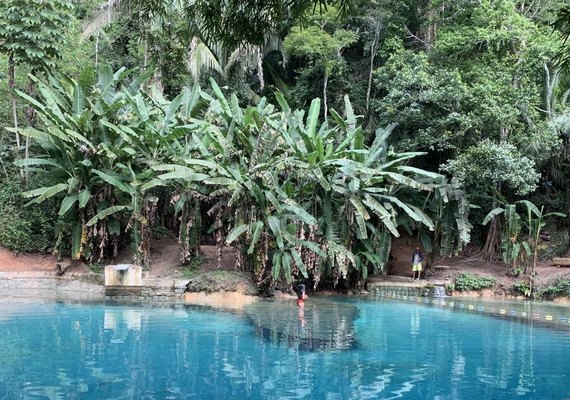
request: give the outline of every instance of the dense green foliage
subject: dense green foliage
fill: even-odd
[[[151,227],[159,199],[153,194],[156,187],[169,187],[181,219],[179,235],[182,261],[199,254],[191,252],[189,229],[196,221],[195,209],[208,205],[215,220],[215,235],[219,246],[225,236],[226,243],[236,245],[237,266],[255,274],[259,282],[267,281],[267,272],[275,280],[283,274],[288,282],[294,277],[311,278],[317,286],[322,276],[332,279],[334,285],[355,271],[357,278],[386,265],[391,235],[399,236],[398,226],[417,222],[433,230],[433,221],[421,210],[422,196],[416,196],[417,204],[399,199],[398,194],[407,193],[412,201],[414,192],[434,190],[442,176],[408,166],[406,162],[422,153],[396,153],[385,145],[391,128],[377,131],[375,141],[369,146],[364,143],[364,131],[358,126],[349,99],[345,99],[345,118],[331,109],[331,123],[318,124],[320,100],[313,102],[307,114],[290,108],[281,95],[277,95],[281,111],[263,100],[256,106],[242,109],[235,94],[227,98],[212,80],[213,97],[197,87],[186,89],[172,101],[165,100],[156,90],[142,91],[141,86],[147,77],[143,75],[122,86],[127,75],[121,70],[113,74],[108,67],[102,67],[96,75],[88,68],[76,80],[67,78],[50,80],[52,87],[41,81],[36,82],[41,94],[37,100],[19,91],[19,96],[34,105],[44,124],[44,129],[21,128],[13,131],[35,139],[45,152],[38,157],[19,160],[15,163],[26,170],[33,166],[35,172],[50,171],[51,184],[23,193],[36,204],[55,197],[60,199],[59,215],[72,221],[71,230],[61,234],[71,238],[73,257],[96,261],[116,254],[122,216],[126,218],[126,228],[132,230],[136,261],[148,263]],[[267,262],[271,256],[271,270],[267,269]]]
[[[41,206],[25,207],[26,201],[22,195],[22,183],[21,179],[15,178],[5,178],[0,185],[0,243],[9,249],[15,252],[45,252],[53,249],[56,232],[54,228],[56,226],[57,218],[52,202],[47,202]]]
[[[162,229],[179,238],[181,264],[189,264],[198,257],[200,242],[214,242],[235,247],[237,268],[254,273],[257,284],[269,286],[280,280],[306,279],[315,285],[357,285],[371,272],[384,271],[393,238],[403,232],[416,238],[431,256],[456,254],[468,244],[481,246],[486,258],[502,257],[515,269],[535,265],[541,248],[540,233],[547,223],[552,231],[567,229],[570,210],[570,74],[568,68],[569,10],[562,0],[546,1],[503,0],[482,2],[425,0],[386,1],[184,1],[162,0],[66,1],[10,0],[0,3],[0,63],[9,73],[1,78],[0,151],[5,202],[0,243],[17,250],[31,251],[49,246],[94,263],[115,256],[121,245],[132,243],[136,262],[149,263],[152,233]],[[45,202],[57,202],[57,217],[43,211]],[[23,192],[33,205],[25,208],[12,195]],[[526,205],[528,213],[517,213],[516,205]],[[13,190],[21,176],[24,189]]]
[[[463,291],[477,291],[483,289],[492,287],[496,283],[495,279],[491,277],[481,276],[476,275],[467,273],[463,273],[455,277],[454,282],[454,290]]]
[[[35,68],[45,68],[56,66],[53,60],[61,57],[65,37],[63,33],[70,17],[71,2],[67,0],[52,0],[48,2],[40,0],[4,0],[0,6],[0,48],[0,52],[6,53],[17,64],[26,64],[31,65]]]
[[[554,284],[550,285],[542,292],[542,296],[546,299],[552,299],[556,297],[570,297],[570,280],[560,278]]]

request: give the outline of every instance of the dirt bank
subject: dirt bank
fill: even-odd
[[[221,291],[225,293],[238,292],[248,295],[255,294],[255,287],[248,285],[249,276],[238,276],[234,271],[235,254],[233,248],[223,248],[221,269],[217,268],[217,251],[215,246],[202,246],[199,262],[187,267],[179,266],[177,241],[173,239],[161,239],[154,242],[151,249],[152,259],[149,275],[159,278],[182,278],[195,281],[195,286],[189,289],[196,291]],[[442,258],[435,260],[430,271],[423,279],[451,282],[459,274],[466,272],[473,274],[494,277],[497,281],[496,289],[482,292],[483,296],[493,296],[512,287],[515,282],[521,281],[523,277],[513,277],[509,272],[509,267],[499,263],[490,263],[482,261],[479,257],[473,255],[460,257]],[[66,259],[59,261],[53,255],[29,254],[15,254],[0,246],[0,271],[43,271],[56,273],[58,264],[69,272],[89,272],[94,269],[83,263]],[[394,276],[399,276],[406,280],[411,277],[411,255],[416,244],[412,239],[394,239],[388,273]],[[537,268],[536,285],[545,286],[561,278],[570,279],[570,268],[559,268],[547,262],[540,262]],[[113,263],[122,263],[131,261],[129,251],[123,251]],[[207,298],[196,295],[196,301],[203,302]],[[224,302],[225,300],[212,298],[207,299],[215,302]],[[228,298],[232,296],[226,295],[222,298]]]

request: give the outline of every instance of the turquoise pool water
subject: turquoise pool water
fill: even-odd
[[[294,303],[264,304],[252,313],[264,316],[254,323],[250,315],[215,311],[199,308],[158,308],[13,300],[3,299],[0,309],[0,399],[380,399],[570,399],[570,332],[506,319],[453,311],[445,308],[380,300],[310,300],[302,316]],[[318,333],[329,344],[314,347],[300,346],[296,335],[302,338]],[[312,326],[331,327],[329,333],[308,331]],[[281,322],[292,339],[284,340],[279,334]],[[271,318],[271,329],[261,326]]]

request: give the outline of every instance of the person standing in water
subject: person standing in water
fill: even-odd
[[[420,247],[416,247],[412,257],[412,279],[415,280],[413,279],[419,280],[420,278],[421,273],[422,269],[422,261],[424,257],[422,253],[419,248]],[[417,272],[417,278],[415,277],[416,275],[416,270]]]
[[[297,289],[297,294],[298,298],[297,301],[297,305],[302,308],[304,307],[304,300],[308,297],[305,292],[305,286],[304,284],[300,284]]]

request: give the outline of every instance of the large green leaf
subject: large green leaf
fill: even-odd
[[[282,212],[282,208],[281,205],[277,199],[270,191],[267,190],[263,192],[267,200],[272,204],[278,214]]]
[[[250,245],[247,251],[247,254],[252,254],[254,251],[255,247],[261,236],[262,230],[263,232],[264,223],[261,221],[257,221],[253,226],[253,232],[251,240]]]
[[[182,104],[181,103],[180,111],[183,117],[187,119],[191,118],[200,98],[200,89],[198,85],[195,85],[190,89],[186,87],[184,88]]]
[[[78,200],[78,196],[79,195],[75,194],[73,195],[69,195],[64,198],[61,204],[60,209],[58,213],[58,215],[62,216],[66,214],[69,210]]]
[[[482,223],[484,225],[485,225],[498,215],[499,215],[505,211],[505,209],[500,207],[499,207],[490,211],[484,219]]]
[[[50,134],[33,128],[14,128],[6,127],[5,129],[10,132],[13,133],[17,133],[30,138],[40,140],[47,142],[51,141],[51,137],[52,138]]]
[[[281,267],[282,251],[276,251],[273,256],[272,271],[272,276],[273,280],[278,280],[280,275]]]
[[[120,180],[116,177],[99,170],[93,169],[92,172],[93,172],[100,177],[104,181],[110,184],[114,187],[128,194],[132,194],[133,193],[135,189],[129,186],[125,183]]]
[[[280,91],[276,91],[274,94],[276,100],[284,113],[286,114],[290,113],[291,109],[282,93]]]
[[[230,178],[220,177],[214,177],[212,178],[208,178],[204,180],[204,183],[212,185],[219,185],[228,186],[240,184],[235,180]]]
[[[411,204],[407,204],[402,201],[394,196],[379,195],[378,197],[389,201],[393,203],[399,207],[406,212],[406,214],[416,221],[424,224],[431,230],[435,229],[434,228],[432,221],[421,210]]]
[[[80,75],[79,79],[77,83],[82,90],[84,96],[91,96],[92,92],[95,81],[95,69],[91,67],[88,67],[83,69]]]
[[[356,129],[356,117],[354,113],[353,108],[348,95],[345,95],[344,97],[346,120],[348,124],[348,129],[351,131]]]
[[[31,166],[35,166],[42,165],[51,166],[61,170],[66,170],[61,165],[54,161],[50,159],[36,158],[27,158],[25,159],[21,159],[14,161],[15,165],[20,167]]]
[[[309,111],[307,117],[306,128],[306,132],[309,137],[314,138],[316,137],[317,129],[318,119],[320,112],[321,104],[321,100],[318,98],[312,100]]]
[[[201,182],[208,178],[208,175],[195,172],[191,170],[178,170],[159,175],[158,178],[165,180],[178,180],[190,182],[195,181]]]
[[[278,218],[273,216],[269,216],[268,219],[269,226],[275,238],[278,248],[282,249],[284,246],[280,222]]]
[[[79,203],[79,207],[82,208],[84,208],[87,204],[91,197],[91,194],[89,189],[87,188],[81,191],[78,196]]]
[[[175,98],[170,104],[167,109],[164,118],[163,116],[162,126],[160,132],[163,136],[175,117],[184,99],[184,92]]]
[[[524,204],[527,208],[527,210],[528,210],[535,214],[535,216],[541,218],[542,216],[542,214],[538,207],[531,202],[527,200],[520,200],[518,203]]]
[[[292,256],[295,263],[304,278],[308,279],[308,273],[306,267],[306,266],[303,262],[301,257],[298,251],[294,248],[292,248],[291,251]]]
[[[169,184],[170,183],[166,180],[160,179],[156,178],[158,179],[152,179],[144,183],[141,187],[141,191],[145,192],[146,191],[155,187],[162,186],[168,186]]]
[[[399,237],[399,233],[397,229],[396,224],[394,223],[392,214],[380,203],[371,196],[366,193],[363,203],[369,207],[375,214],[379,216],[381,220],[384,225],[394,236]]]
[[[291,212],[298,218],[309,225],[317,225],[317,222],[315,218],[304,209],[298,205],[294,204],[289,204],[282,207],[285,209]]]
[[[88,221],[86,225],[88,226],[92,226],[93,225],[99,221],[104,219],[109,216],[121,211],[126,210],[133,209],[129,206],[112,206],[103,210],[98,213]]]
[[[390,177],[394,181],[402,185],[417,189],[429,191],[433,189],[432,185],[425,184],[400,174],[389,172],[382,172],[382,171],[378,174]]]
[[[419,168],[408,166],[398,166],[396,169],[399,171],[413,173],[420,176],[424,176],[435,180],[440,180],[444,178],[444,176],[440,174],[424,170]]]
[[[377,254],[378,254],[378,264],[375,268],[375,273],[379,272],[377,271],[378,267],[383,273],[385,270],[388,262],[391,249],[392,241],[392,235],[388,231],[384,230],[380,235],[379,246]]]
[[[36,203],[40,203],[46,200],[59,193],[68,189],[68,184],[61,183],[48,187],[43,187],[22,193],[23,196],[28,198],[33,197],[37,197],[27,204]]]
[[[289,283],[292,281],[291,272],[291,255],[287,252],[283,252],[282,259],[281,258],[282,267],[287,282]]]
[[[81,86],[77,85],[75,86],[74,87],[73,96],[72,113],[74,117],[79,117],[82,113],[85,107],[86,102],[85,95],[85,94]]]
[[[232,229],[227,236],[226,241],[227,244],[231,244],[233,242],[240,236],[244,233],[248,231],[250,225],[246,224],[242,224]]]
[[[214,93],[216,97],[220,103],[224,112],[229,116],[233,115],[232,114],[230,106],[218,85],[214,79],[210,77],[210,83]]]

